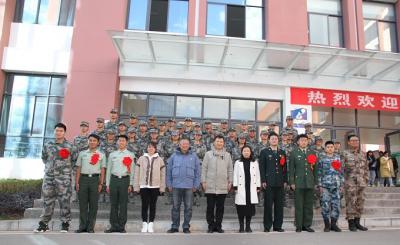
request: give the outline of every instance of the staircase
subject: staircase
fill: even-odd
[[[369,227],[400,227],[400,188],[392,187],[372,187],[366,189],[366,195],[365,210],[362,219],[363,224]],[[163,196],[158,199],[156,215],[155,232],[165,232],[170,226],[171,205],[167,204],[167,197]],[[141,224],[141,201],[139,196],[134,196],[128,205],[128,217],[127,232],[139,232]],[[43,201],[39,199],[34,202],[34,207],[30,208],[25,211],[24,218],[18,225],[18,230],[31,230],[35,228],[42,210]],[[194,206],[191,227],[192,231],[204,231],[208,228],[205,220],[206,208],[206,197],[201,197],[199,201],[199,206]],[[238,229],[237,215],[233,197],[227,197],[225,204],[224,222],[223,227],[226,231],[234,231]],[[103,231],[108,225],[110,203],[100,203],[97,218],[96,231]],[[294,230],[293,222],[294,216],[293,199],[288,199],[288,206],[284,210],[284,229],[289,230]],[[263,230],[262,220],[263,216],[263,207],[256,207],[256,215],[253,220],[252,226],[253,230]],[[76,229],[78,225],[79,213],[79,203],[73,202],[71,206],[72,210],[72,218],[71,229]],[[318,230],[322,229],[323,221],[320,213],[320,209],[314,208],[314,216],[313,227]],[[50,229],[58,230],[60,226],[58,204],[56,204],[53,220],[49,225]],[[345,217],[345,209],[342,209],[339,224],[342,228],[346,228],[347,224]],[[180,221],[183,222],[183,216]],[[181,210],[183,214],[183,206]]]

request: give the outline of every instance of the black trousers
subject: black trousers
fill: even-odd
[[[210,229],[221,228],[222,224],[223,217],[224,211],[224,204],[226,196],[226,194],[206,194],[207,202],[207,208],[206,217],[208,225]]]
[[[265,191],[264,202],[264,228],[268,230],[272,228],[271,227],[273,224],[273,228],[276,229],[282,228],[283,220],[284,188],[282,187],[270,187],[268,186]],[[274,212],[274,218],[272,221],[272,209],[274,209],[273,214]]]
[[[141,213],[142,217],[142,221],[147,223],[148,222],[154,222],[156,211],[156,205],[159,194],[159,189],[157,188],[142,188],[141,187],[140,192],[142,203],[142,209]]]

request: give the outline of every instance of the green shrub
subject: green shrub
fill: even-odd
[[[42,179],[38,180],[28,180],[8,179],[0,179],[0,193],[7,194],[17,193],[24,192],[29,192],[33,191],[40,190],[42,185]]]

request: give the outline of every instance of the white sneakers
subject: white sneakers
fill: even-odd
[[[155,223],[152,222],[148,223],[148,231],[149,233],[153,233],[154,231],[154,227],[153,229],[154,224]]]
[[[143,221],[142,228],[141,232],[143,233],[150,232],[148,233],[153,233],[154,231],[154,223],[152,222],[148,223],[144,222]]]
[[[142,227],[142,228],[141,232],[144,233],[148,232],[148,223],[147,222],[143,222]]]

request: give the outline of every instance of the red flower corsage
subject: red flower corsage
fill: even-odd
[[[98,153],[94,153],[91,157],[91,159],[90,164],[95,165],[97,164],[100,158],[100,154]]]
[[[307,161],[310,165],[311,166],[311,170],[313,170],[313,168],[317,161],[317,159],[316,155],[312,154],[311,154],[307,156]]]
[[[67,159],[69,157],[70,153],[68,149],[64,148],[63,148],[59,150],[59,156],[63,159]]]
[[[127,168],[128,172],[130,172],[131,162],[132,164],[132,158],[130,157],[124,157],[122,163],[123,161],[123,163]]]
[[[337,170],[335,171],[340,171],[341,167],[342,166],[340,161],[339,160],[335,160],[333,161],[332,161],[331,165],[333,169]]]
[[[284,157],[283,154],[280,158],[280,162],[279,162],[282,167],[285,165],[286,161],[285,155]]]

